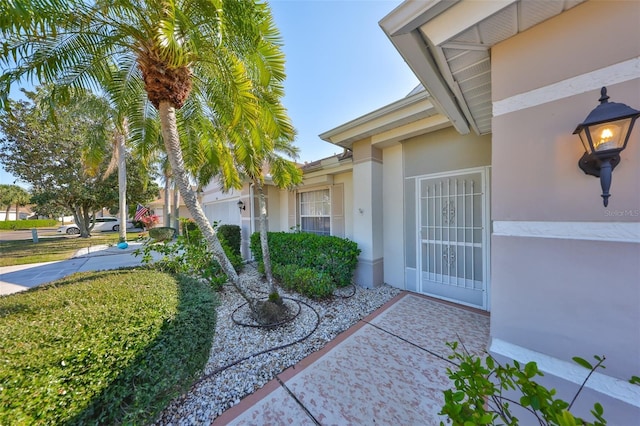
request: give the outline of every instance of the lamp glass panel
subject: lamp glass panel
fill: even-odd
[[[585,152],[590,153],[592,152],[588,139],[588,131],[589,127],[588,126],[583,128],[582,129],[579,133],[579,136],[585,151]]]
[[[594,150],[597,152],[623,148],[624,141],[631,122],[631,118],[627,118],[625,119],[619,120],[592,126],[589,128],[594,146]]]

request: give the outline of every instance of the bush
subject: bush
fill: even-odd
[[[558,398],[555,389],[548,389],[534,380],[535,376],[544,376],[534,361],[522,365],[514,359],[513,366],[508,363],[502,365],[490,355],[483,359],[458,348],[458,342],[446,343],[454,352],[449,358],[456,367],[447,367],[447,374],[456,388],[443,391],[445,403],[439,414],[447,416],[449,421],[456,425],[482,425],[505,424],[517,426],[520,420],[514,414],[519,412],[513,407],[525,409],[519,411],[528,417],[524,424],[571,426],[582,425],[605,426],[607,421],[603,418],[603,406],[596,402],[591,412],[595,420],[591,423],[573,415],[570,409],[593,372],[599,368],[603,368],[604,357],[595,356],[597,363],[593,365],[579,357],[572,358],[576,363],[590,370],[570,403]],[[510,390],[521,397],[507,394]],[[629,382],[633,383],[637,381],[635,377]]]
[[[26,230],[34,228],[47,227],[55,227],[59,224],[57,220],[49,219],[38,219],[34,220],[28,220],[6,221],[0,221],[0,230]]]
[[[273,274],[285,289],[296,291],[311,298],[318,299],[326,298],[332,296],[335,289],[335,285],[330,276],[325,273],[309,268],[300,268],[295,265],[285,265],[273,264]]]
[[[179,237],[174,241],[170,241],[158,243],[154,241],[147,241],[141,249],[135,251],[134,255],[142,255],[142,262],[147,265],[151,265],[158,270],[174,273],[184,274],[206,280],[215,290],[220,290],[228,278],[209,250],[207,244],[198,228],[191,230],[187,230],[185,235]],[[238,273],[243,266],[242,258],[234,254],[225,241],[221,238],[221,244],[227,256]],[[159,261],[155,261],[152,252],[160,253],[162,257]]]
[[[188,236],[190,232],[195,231],[199,232],[199,229],[197,225],[193,219],[188,219],[180,218],[179,220],[181,225],[182,233],[183,236]]]
[[[236,256],[241,256],[241,231],[239,225],[219,225],[217,229],[220,240],[224,240],[228,246]]]
[[[173,397],[188,389],[207,361],[215,327],[216,296],[205,283],[148,270],[122,270],[75,274],[52,284],[24,292],[0,298],[0,344],[3,361],[0,365],[0,424],[149,424]]]
[[[281,233],[268,233],[268,242],[272,264],[291,265],[296,265],[301,268],[310,268],[329,275],[337,288],[351,285],[353,273],[355,269],[360,251],[355,242],[337,237],[331,236],[324,236],[308,233]],[[251,250],[258,262],[262,262],[262,254],[259,233],[254,233],[251,237]]]
[[[158,227],[156,228],[151,228],[149,231],[149,236],[157,241],[166,241],[171,240],[174,238],[176,231],[174,228],[168,227]]]

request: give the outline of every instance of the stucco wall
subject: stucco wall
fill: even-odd
[[[415,194],[417,177],[433,174],[487,166],[491,165],[491,136],[478,136],[474,134],[461,135],[452,127],[409,139],[403,142],[404,188],[404,239],[405,261],[405,281],[407,290],[418,291],[419,287],[416,268],[417,244],[418,237],[416,219],[416,206]]]
[[[405,177],[411,177],[476,167],[491,165],[491,136],[478,136],[474,134],[460,135],[452,126],[438,131],[409,139],[403,143],[405,171]]]
[[[622,380],[640,372],[640,249],[638,228],[640,217],[640,128],[636,128],[620,164],[614,172],[609,207],[603,208],[599,180],[584,174],[576,165],[583,151],[578,137],[571,133],[598,103],[601,86],[607,86],[611,100],[640,109],[640,33],[640,2],[592,1],[578,6],[492,48],[492,86],[494,106],[492,172],[492,215],[494,230],[492,241],[492,337],[568,362],[572,356],[606,355],[607,359],[605,374]]]
[[[384,282],[397,288],[405,289],[404,268],[404,233],[400,231],[403,229],[404,194],[402,190],[403,180],[403,165],[402,146],[398,145],[383,149],[383,232]]]

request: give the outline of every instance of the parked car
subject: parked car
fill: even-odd
[[[95,219],[95,225],[92,231],[119,231],[120,226],[119,219],[115,217],[99,217]],[[81,233],[79,227],[75,224],[69,224],[61,226],[57,229],[57,233],[63,233],[71,235],[77,234]],[[131,221],[127,221],[126,228],[130,229],[135,227]]]

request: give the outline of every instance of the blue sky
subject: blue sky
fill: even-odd
[[[401,0],[269,0],[275,21],[281,33],[284,45],[287,79],[285,83],[286,94],[283,101],[298,132],[295,144],[301,149],[299,161],[314,161],[341,152],[341,148],[320,140],[318,135],[404,97],[419,83],[377,23],[399,4]],[[12,184],[16,179],[0,168],[0,184]]]

